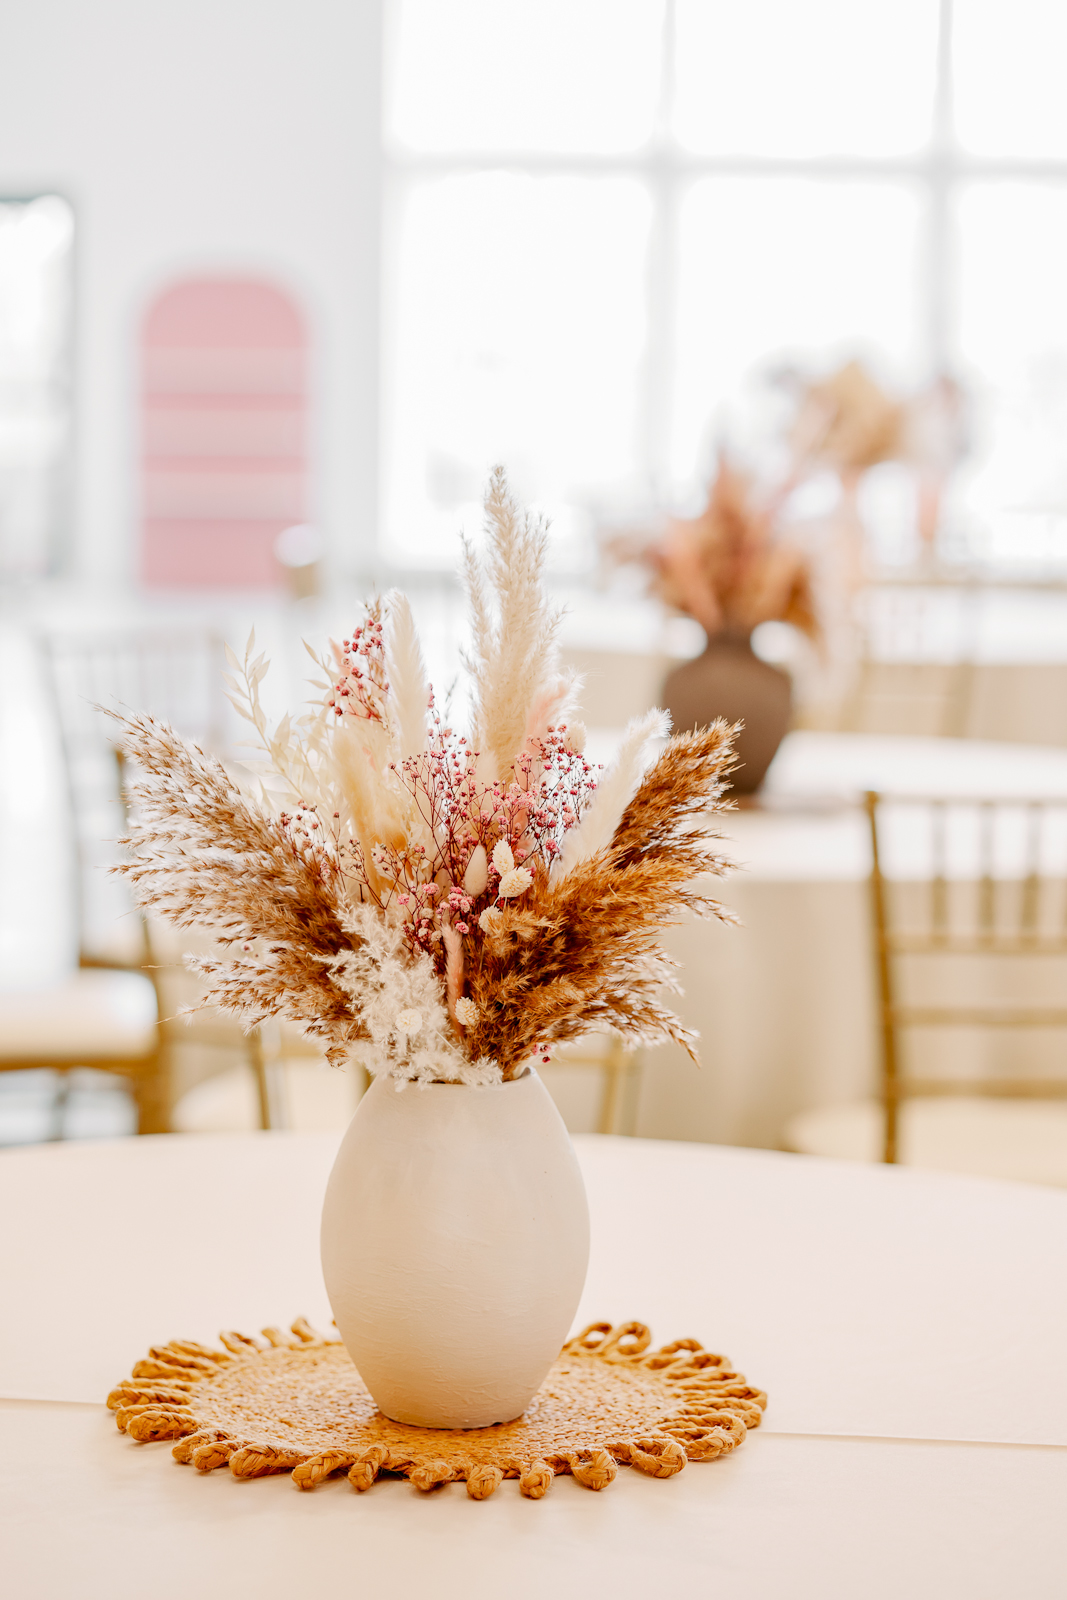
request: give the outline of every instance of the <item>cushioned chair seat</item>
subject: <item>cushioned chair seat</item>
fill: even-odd
[[[321,1059],[316,1061],[286,1062],[272,1066],[272,1100],[279,1108],[279,1124],[292,1131],[340,1131],[346,1127],[356,1108],[361,1080],[356,1071],[329,1068]],[[193,1133],[248,1131],[260,1128],[259,1098],[255,1076],[250,1067],[243,1065],[207,1079],[186,1093],[172,1110],[171,1122],[175,1131]]]
[[[97,1061],[119,1061],[149,1056],[157,1046],[157,1002],[152,982],[142,973],[101,969],[75,970],[60,983],[40,989],[0,993],[0,1066],[6,1061],[54,1063],[75,1061],[87,1065]]]
[[[908,1166],[1067,1187],[1067,1101],[945,1097],[911,1100],[902,1104],[899,1127],[900,1161]],[[800,1153],[873,1162],[881,1159],[884,1123],[883,1107],[874,1100],[807,1111],[791,1119],[785,1137],[786,1148]]]

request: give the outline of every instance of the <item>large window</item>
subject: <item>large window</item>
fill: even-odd
[[[73,213],[63,198],[49,195],[25,200],[0,200],[0,579],[38,577],[51,570],[60,556],[67,508],[71,433],[70,394]]]
[[[1057,0],[590,0],[391,0],[387,66],[387,306],[384,555],[403,564],[449,566],[456,523],[471,512],[488,463],[504,459],[521,491],[554,513],[559,564],[582,567],[594,522],[654,504],[683,504],[698,492],[716,436],[743,416],[753,379],[784,361],[817,370],[858,353],[888,382],[905,389],[949,368],[974,395],[974,449],[950,511],[954,547],[1017,564],[1057,552],[1067,520],[1067,104],[1060,80],[1067,47],[1067,9]]]

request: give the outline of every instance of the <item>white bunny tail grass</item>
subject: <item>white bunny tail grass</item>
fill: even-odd
[[[408,597],[397,591],[391,591],[385,598],[385,653],[392,698],[391,712],[401,760],[422,752],[426,742],[430,690],[421,648]]]
[[[654,709],[629,724],[616,763],[601,780],[578,825],[567,834],[552,878],[558,882],[579,866],[609,845],[624,814],[637,789],[649,759],[653,742],[666,736],[670,725],[668,713]]]

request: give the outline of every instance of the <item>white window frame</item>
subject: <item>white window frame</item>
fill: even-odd
[[[0,204],[7,206],[30,206],[41,200],[58,199],[70,208],[75,226],[70,254],[68,314],[64,334],[62,354],[54,381],[56,408],[64,414],[64,442],[49,471],[49,518],[42,537],[40,566],[6,571],[4,552],[0,548],[0,583],[35,581],[49,578],[70,568],[73,552],[73,509],[72,505],[75,447],[74,363],[77,278],[77,212],[69,196],[59,188],[43,188],[26,192],[0,191]]]
[[[409,187],[429,179],[494,170],[541,176],[628,177],[641,181],[652,201],[652,218],[646,276],[647,342],[641,388],[639,435],[640,463],[652,499],[668,504],[676,488],[670,468],[680,213],[683,196],[695,180],[705,176],[800,177],[824,180],[906,182],[925,204],[920,275],[921,339],[926,377],[958,366],[955,335],[956,265],[952,215],[956,197],[969,182],[1035,180],[1067,184],[1067,160],[978,158],[962,150],[954,138],[952,95],[953,0],[939,0],[935,93],[930,141],[923,150],[905,158],[827,157],[700,156],[683,148],[671,134],[675,16],[675,0],[665,0],[658,106],[653,136],[642,150],[618,155],[547,154],[488,149],[471,153],[425,154],[384,143],[384,285],[396,280],[391,267],[399,247],[397,222]],[[385,292],[383,305],[387,329],[398,312]],[[388,406],[389,371],[383,371],[383,403]]]

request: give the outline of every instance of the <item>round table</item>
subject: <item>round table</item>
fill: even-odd
[[[181,1336],[211,1341],[222,1327],[252,1332],[303,1313],[321,1327],[331,1320],[316,1253],[319,1204],[337,1141],[333,1135],[257,1134],[37,1147],[1,1153],[0,1469],[5,1579],[19,1597],[187,1597],[193,1588],[266,1600],[316,1591],[455,1597],[711,1592],[725,1600],[900,1600],[1062,1596],[1067,1578],[1067,1366],[1062,1357],[1067,1308],[1067,1195],[1035,1188],[707,1146],[591,1137],[576,1141],[592,1207],[592,1258],[578,1321],[643,1319],[658,1341],[690,1335],[725,1353],[771,1397],[764,1425],[730,1456],[657,1482],[627,1469],[599,1496],[562,1477],[543,1502],[526,1502],[508,1482],[486,1503],[471,1502],[458,1484],[424,1496],[405,1482],[385,1480],[360,1497],[341,1479],[301,1495],[286,1477],[248,1482],[175,1465],[168,1445],[139,1446],[118,1432],[102,1398],[150,1344]]]

